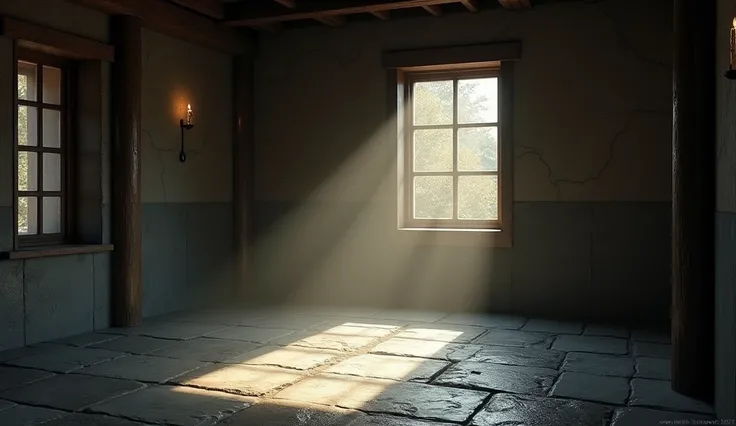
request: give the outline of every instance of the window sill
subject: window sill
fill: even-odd
[[[511,248],[513,244],[511,232],[498,229],[463,229],[441,228],[415,228],[408,227],[404,228],[399,228],[402,242],[412,245],[423,246],[454,246],[477,247]]]
[[[0,259],[9,260],[18,260],[40,258],[56,256],[62,256],[82,254],[88,254],[113,251],[115,246],[108,244],[101,245],[70,245],[47,247],[43,247],[6,252],[0,253]]]

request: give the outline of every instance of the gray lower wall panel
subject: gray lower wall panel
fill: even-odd
[[[24,314],[23,275],[23,262],[19,261],[0,261],[0,351],[7,349],[15,348],[24,345]]]
[[[727,212],[716,212],[716,302],[716,372],[716,411],[720,419],[736,419],[736,214]]]
[[[94,300],[94,274],[93,255],[74,255],[25,260],[24,265],[25,314],[26,344],[38,343],[93,330]]]
[[[111,293],[111,282],[112,278],[111,269],[111,253],[96,253],[93,258],[94,282],[94,316],[93,321],[95,330],[107,328],[111,326],[111,310],[112,306]]]
[[[231,265],[232,259],[232,205],[228,203],[144,203],[143,208],[143,313],[145,318],[227,299],[232,285]]]
[[[256,241],[256,280],[250,293],[265,303],[307,298],[309,290],[317,288],[327,301],[338,303],[376,304],[410,308],[461,309],[460,293],[475,304],[469,309],[508,312],[557,318],[666,326],[669,320],[670,292],[670,202],[516,202],[514,209],[514,247],[504,249],[473,247],[433,246],[431,241],[408,249],[395,242],[395,229],[384,224],[370,225],[361,216],[372,216],[371,207],[358,203],[310,204],[308,208],[290,202],[257,202],[255,215]],[[375,233],[373,237],[363,237],[360,244],[344,244],[341,235]],[[333,282],[322,285],[304,282],[306,275]],[[299,221],[306,223],[307,232],[300,229]],[[393,213],[380,211],[376,214],[388,217]]]

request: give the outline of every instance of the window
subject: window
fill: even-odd
[[[57,58],[33,52],[24,52],[19,54],[17,65],[17,115],[16,140],[17,156],[16,169],[17,183],[16,226],[19,246],[32,246],[63,243],[67,234],[67,223],[68,181],[65,177],[68,153],[67,123],[69,102],[66,86],[68,68],[65,62]]]
[[[401,147],[400,198],[400,228],[501,231],[510,224],[510,198],[504,200],[505,179],[510,179],[501,157],[509,154],[502,147],[503,130],[502,81],[500,63],[493,66],[444,70],[399,71],[399,85],[403,90]]]

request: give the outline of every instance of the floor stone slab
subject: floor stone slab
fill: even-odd
[[[473,356],[467,359],[467,361],[474,362],[483,362],[499,364],[557,369],[560,365],[565,357],[565,353],[552,350],[529,348],[491,347],[485,346]]]
[[[356,426],[355,421],[359,418],[367,416],[363,413],[358,411],[320,405],[309,404],[282,400],[275,401],[271,400],[263,400],[250,407],[221,422],[221,426]]]
[[[407,321],[429,323],[438,321],[447,315],[447,313],[431,311],[407,310],[384,310],[386,311],[381,311],[371,317],[392,320],[403,320]]]
[[[355,351],[375,343],[379,338],[366,336],[354,336],[333,334],[309,332],[300,332],[277,340],[272,343],[277,345],[290,346],[298,346],[312,348],[329,349],[343,351]]]
[[[52,343],[80,347],[85,347],[96,344],[121,338],[121,336],[115,335],[92,332],[73,336],[53,341]]]
[[[364,416],[349,424],[349,426],[453,426],[453,424],[447,423],[430,422],[426,421],[416,420],[404,417],[399,417],[375,415],[370,415],[368,416]]]
[[[99,349],[68,347],[55,344],[56,348],[45,350],[37,354],[8,361],[6,364],[49,371],[59,373],[66,373],[103,362],[124,356],[125,354],[117,352]]]
[[[240,326],[236,326],[223,329],[208,335],[208,337],[219,339],[223,339],[243,341],[264,344],[285,336],[295,333],[295,330]]]
[[[173,380],[172,383],[219,391],[227,392],[247,396],[259,396],[293,383],[302,378],[304,373],[294,370],[274,367],[243,365],[224,365],[220,364],[199,369]]]
[[[602,405],[580,401],[505,394],[497,394],[492,397],[488,405],[473,418],[470,426],[598,426],[605,425],[609,410]]]
[[[645,342],[665,344],[671,344],[671,338],[670,334],[663,332],[655,332],[643,330],[636,330],[632,332],[632,341],[637,342]]]
[[[711,414],[713,409],[708,405],[704,403],[677,393],[672,390],[670,382],[666,381],[634,378],[631,383],[632,391],[629,405],[634,406],[654,408],[677,411]]]
[[[128,356],[93,366],[77,371],[77,373],[88,375],[133,380],[151,383],[163,383],[193,370],[210,365],[210,364],[198,361],[168,358],[140,355],[128,355]]]
[[[627,377],[632,377],[635,372],[635,364],[633,358],[626,356],[618,356],[601,354],[570,352],[566,357],[561,369],[563,371],[577,372],[603,376]]]
[[[644,342],[633,342],[633,355],[639,357],[665,358],[669,359],[671,356],[671,345],[665,344],[654,343]]]
[[[583,352],[609,354],[620,355],[624,355],[628,353],[628,341],[624,339],[608,337],[590,336],[580,336],[562,335],[557,338],[552,346],[552,349],[569,352]]]
[[[225,328],[225,326],[214,324],[206,324],[194,323],[151,321],[137,327],[119,328],[112,328],[101,331],[110,334],[138,335],[165,339],[178,340],[186,340],[204,336]]]
[[[625,405],[629,392],[629,383],[628,378],[593,375],[584,373],[568,372],[564,372],[559,378],[557,382],[552,389],[550,396],[571,398],[581,400],[617,405]]]
[[[546,395],[557,376],[557,371],[552,369],[472,362],[464,361],[452,366],[431,383],[433,384],[454,386],[458,387],[537,395]]]
[[[410,324],[412,322],[399,320],[391,320],[372,318],[366,318],[343,317],[339,318],[330,318],[329,322],[314,328],[321,330],[326,330],[330,328],[340,326],[351,327],[374,328],[393,330],[397,330]]]
[[[186,387],[162,386],[153,386],[91,407],[89,411],[146,422],[180,426],[199,426],[205,424],[212,424],[224,418],[240,411],[250,406],[255,402],[254,398],[226,393]]]
[[[427,359],[368,354],[351,357],[327,369],[329,373],[403,381],[410,381],[426,383],[437,373],[448,366],[449,362]]]
[[[536,319],[531,319],[520,329],[523,331],[548,333],[551,334],[565,334],[578,335],[583,332],[583,324],[576,322],[566,322],[546,320]]]
[[[314,349],[298,346],[288,346],[284,347],[276,346],[265,346],[257,349],[229,359],[224,362],[232,364],[241,364],[274,366],[302,370],[308,370],[325,364],[344,354],[344,353],[337,351],[322,349]]]
[[[486,328],[492,328],[516,330],[521,328],[528,320],[525,318],[516,316],[500,315],[472,314],[451,314],[438,321],[440,323],[445,323],[461,325],[469,325],[478,326]]]
[[[46,344],[38,344],[40,345],[35,345],[12,349],[0,352],[0,363],[4,363],[16,359],[45,352],[51,349],[51,350],[56,349],[56,345]]]
[[[656,410],[641,408],[627,408],[617,408],[613,415],[611,426],[646,426],[650,425],[654,426],[663,425],[694,425],[707,420],[713,420],[709,416],[677,412]]]
[[[380,379],[359,378],[326,374],[322,374],[304,380],[276,394],[276,398],[356,409],[371,413],[379,413],[406,416],[422,419],[458,422],[462,422],[468,419],[477,407],[481,405],[489,393],[473,390],[449,388],[409,382],[398,382]]]
[[[47,423],[43,423],[43,426],[144,426],[144,423],[135,422],[124,419],[103,415],[99,415],[76,413],[52,421]]]
[[[638,357],[636,360],[636,372],[634,377],[662,380],[670,380],[671,375],[670,364],[670,359],[654,358]]]
[[[468,343],[486,332],[486,329],[481,327],[456,325],[450,324],[441,324],[413,324],[407,327],[396,335],[396,337],[435,341],[458,343]]]
[[[196,338],[190,340],[178,342],[166,348],[152,353],[151,356],[163,357],[206,362],[223,362],[228,359],[256,349],[259,345],[254,343],[232,340],[228,340],[205,338]]]
[[[51,407],[71,411],[77,411],[96,403],[128,393],[142,389],[145,385],[133,381],[73,374],[56,376],[14,389],[0,393],[0,398],[26,404]]]
[[[327,324],[330,320],[327,318],[302,315],[269,315],[261,317],[245,319],[240,325],[245,326],[260,327],[267,328],[296,330],[304,330],[317,327],[323,324]]]
[[[49,372],[24,368],[4,367],[0,366],[0,391],[3,391],[41,380],[52,376],[55,374]]]
[[[141,336],[123,336],[117,339],[97,344],[91,346],[91,348],[95,348],[140,355],[146,355],[159,350],[175,345],[178,341]]]
[[[11,408],[15,406],[16,404],[9,401],[4,400],[0,400],[0,411],[3,411]]]
[[[11,408],[0,412],[0,425],[7,426],[21,426],[36,425],[47,422],[53,419],[62,417],[68,414],[67,412],[51,409],[20,405],[16,405]]]
[[[625,327],[621,327],[609,326],[598,324],[588,324],[585,328],[583,335],[590,336],[619,337],[617,338],[628,338],[630,333]]]
[[[438,341],[425,341],[414,339],[392,338],[379,344],[372,349],[371,353],[378,354],[425,358],[444,360],[455,362],[466,360],[483,348],[484,346],[479,345],[457,344]]]
[[[516,347],[523,347],[548,348],[555,338],[547,334],[512,330],[497,330],[491,329],[490,331],[475,341],[474,343],[479,344]]]

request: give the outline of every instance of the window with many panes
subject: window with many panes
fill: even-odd
[[[16,226],[19,245],[24,246],[63,243],[66,235],[67,214],[65,210],[68,199],[67,183],[65,178],[67,154],[66,122],[69,104],[65,83],[67,78],[66,62],[54,57],[28,53],[19,55],[17,66],[17,120],[16,149],[17,187]]]
[[[501,129],[499,100],[500,74],[497,68],[433,72],[403,72],[404,101],[403,136],[402,210],[402,226],[414,228],[481,229],[500,229],[502,217],[500,182],[501,176],[500,145]]]

